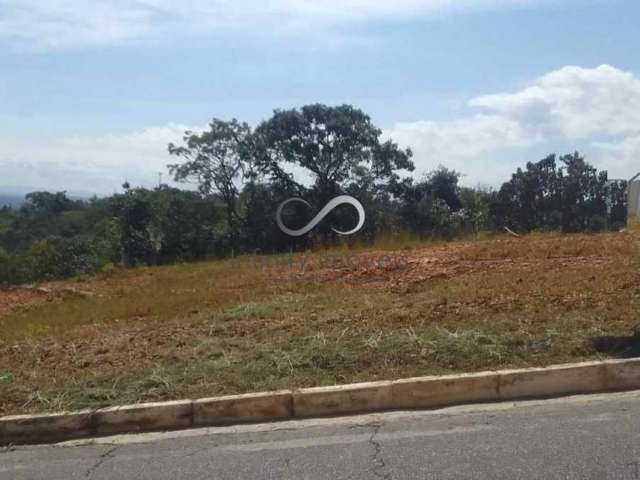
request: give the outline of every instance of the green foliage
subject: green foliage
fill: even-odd
[[[27,194],[25,198],[26,202],[23,208],[47,214],[57,214],[66,211],[82,208],[83,205],[81,201],[75,201],[68,198],[65,192],[49,193],[51,192],[34,192]]]
[[[152,264],[155,251],[151,236],[152,211],[150,202],[146,197],[148,192],[142,188],[136,190],[127,190],[124,195],[118,195],[113,197],[113,209],[119,220],[120,232],[120,244],[122,252],[122,261],[127,266],[135,266],[141,264]]]
[[[275,183],[301,193],[306,193],[324,205],[330,198],[343,192],[352,184],[361,181],[386,182],[397,178],[397,170],[414,170],[411,150],[402,150],[392,140],[381,141],[382,131],[372,124],[370,117],[360,110],[349,105],[334,107],[318,104],[313,104],[290,110],[276,110],[271,118],[260,125],[256,131],[257,138],[256,142],[258,165]],[[305,169],[311,176],[315,184],[309,189],[293,180],[292,176],[284,169],[287,164],[291,167]]]
[[[0,248],[0,284],[5,283],[9,283],[9,279],[11,278],[11,258],[7,252],[4,249]]]
[[[93,199],[86,201],[69,199],[64,192],[53,193],[43,192],[36,192],[27,195],[25,204],[19,209],[3,209],[0,214],[0,284],[14,284],[93,273],[103,263],[114,260],[119,261],[118,248],[118,238],[114,234],[113,221],[109,215],[105,200]]]
[[[66,278],[78,275],[92,274],[98,271],[100,267],[100,260],[95,254],[93,246],[90,241],[79,237],[67,238],[51,237],[45,240],[36,242],[30,249],[28,253],[28,268],[27,275],[30,280]]]
[[[599,171],[584,160],[578,153],[559,157],[560,167],[554,154],[536,163],[528,163],[525,170],[518,169],[510,181],[505,183],[497,193],[492,196],[490,211],[493,225],[497,228],[505,226],[524,232],[535,230],[560,230],[568,232],[596,231],[619,228],[626,223],[626,182],[609,182],[607,172]]]
[[[549,157],[520,169],[497,192],[460,186],[461,173],[440,166],[418,181],[400,176],[400,172],[413,170],[412,152],[382,138],[382,132],[363,111],[348,105],[334,107],[315,104],[289,110],[276,110],[271,117],[254,129],[244,122],[213,119],[204,133],[185,132],[182,146],[169,145],[169,153],[182,161],[168,166],[176,181],[195,181],[199,191],[185,191],[164,185],[155,189],[133,188],[125,182],[124,193],[101,199],[73,200],[64,192],[34,192],[27,195],[25,204],[18,209],[0,208],[0,284],[12,284],[89,274],[100,271],[109,275],[120,265],[129,266],[163,264],[259,252],[266,254],[353,242],[372,243],[377,239],[402,235],[448,239],[506,226],[522,232],[537,230],[561,230],[568,232],[615,230],[626,225],[626,182],[611,182],[578,154]],[[293,228],[304,226],[334,195],[351,194],[364,205],[367,221],[357,237],[342,238],[330,229],[349,230],[357,222],[354,209],[344,205],[333,210],[315,230],[303,238],[288,237],[278,229],[273,218],[280,202],[293,196],[303,197],[312,207],[297,203],[285,208],[285,222]],[[292,169],[305,171],[310,182],[298,184],[290,173]]]
[[[122,261],[126,266],[145,265],[200,259],[212,255],[225,253],[226,249],[223,243],[226,236],[218,222],[220,206],[213,199],[204,197],[196,192],[189,192],[163,186],[153,190],[139,189],[127,189],[124,194],[112,196],[112,209],[118,220]]]
[[[459,186],[459,180],[461,175],[457,172],[441,166],[434,171],[427,174],[422,181],[415,183],[409,180],[394,185],[393,190],[400,200],[399,213],[403,223],[403,228],[421,236],[451,238],[457,235],[477,232],[486,227],[488,207],[488,193]]]
[[[241,245],[241,250],[252,252],[260,251],[266,253],[276,252],[286,250],[290,243],[290,239],[281,232],[274,221],[274,213],[277,209],[281,197],[272,185],[252,181],[245,186],[239,198],[243,221],[240,240],[236,248]]]
[[[473,233],[477,233],[481,231],[489,229],[489,207],[491,195],[490,190],[484,190],[480,188],[476,189],[465,187],[461,187],[459,191],[459,197],[462,207],[461,211],[464,212],[465,223]]]
[[[176,181],[195,180],[202,195],[217,195],[225,203],[227,227],[232,234],[236,234],[240,220],[237,208],[237,201],[239,193],[237,183],[245,178],[253,177],[252,165],[256,154],[253,132],[247,123],[240,123],[234,119],[228,122],[218,119],[213,119],[209,126],[209,130],[199,135],[189,131],[185,132],[184,140],[185,145],[179,147],[169,143],[169,153],[184,159],[184,163],[169,165],[169,169]]]

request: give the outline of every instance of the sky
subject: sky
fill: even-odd
[[[181,141],[183,131],[204,129],[211,118],[238,119],[256,125],[277,109],[298,107],[309,103],[352,104],[368,113],[385,136],[414,151],[416,179],[441,165],[462,172],[464,185],[498,187],[519,167],[553,153],[582,152],[595,167],[608,170],[612,178],[629,178],[640,170],[640,28],[640,1],[631,0],[187,0],[180,2],[165,0],[0,0],[0,193],[23,193],[34,190],[65,190],[75,195],[108,194],[119,191],[124,181],[148,187],[169,179],[167,143]]]

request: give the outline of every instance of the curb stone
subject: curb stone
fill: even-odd
[[[193,401],[193,426],[222,426],[237,423],[255,423],[289,419],[293,418],[293,402],[292,391],[280,391],[248,394],[201,399]]]
[[[546,367],[484,372],[442,376],[433,376],[335,386],[276,391],[200,399],[138,404],[92,410],[34,415],[19,415],[0,417],[0,445],[46,443],[97,436],[274,421],[395,410],[441,408],[447,406],[485,402],[547,398],[578,394],[600,393],[640,389],[640,358],[586,362]]]
[[[478,373],[455,375],[422,377],[405,379],[395,381],[392,386],[393,402],[394,408],[407,409],[433,408],[466,403],[475,403],[496,401],[499,390],[500,373],[496,372],[482,372]]]
[[[137,433],[137,432],[187,428],[191,427],[193,423],[193,403],[190,399],[189,400],[175,401],[137,404],[133,405],[110,407],[93,411],[93,418],[96,436],[111,435],[126,432]]]
[[[295,418],[304,418],[326,416],[332,416],[353,413],[389,410],[393,408],[392,389],[392,381],[380,381],[338,386],[324,387],[315,387],[293,391],[293,410]]]
[[[41,415],[20,415],[0,417],[0,446],[11,444],[49,443],[65,439],[89,437],[95,434],[93,411],[87,410],[75,412],[65,412]]]

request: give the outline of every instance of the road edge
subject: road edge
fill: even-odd
[[[280,391],[255,393],[189,400],[137,404],[82,411],[0,417],[0,445],[19,444],[38,444],[101,436],[266,422],[412,409],[433,409],[466,404],[550,398],[581,394],[602,393],[640,389],[640,358],[596,361],[557,365],[541,368],[516,369],[441,376],[432,376]]]

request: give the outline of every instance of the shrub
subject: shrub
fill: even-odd
[[[100,262],[91,243],[84,239],[77,237],[67,239],[56,237],[51,237],[45,240],[37,242],[31,247],[27,254],[27,267],[29,280],[67,278],[78,275],[97,273],[100,267]]]
[[[591,232],[600,232],[604,231],[607,227],[607,222],[606,218],[600,215],[594,215],[589,220],[588,230]]]
[[[0,248],[0,284],[10,283],[10,257],[8,253],[4,249]]]

